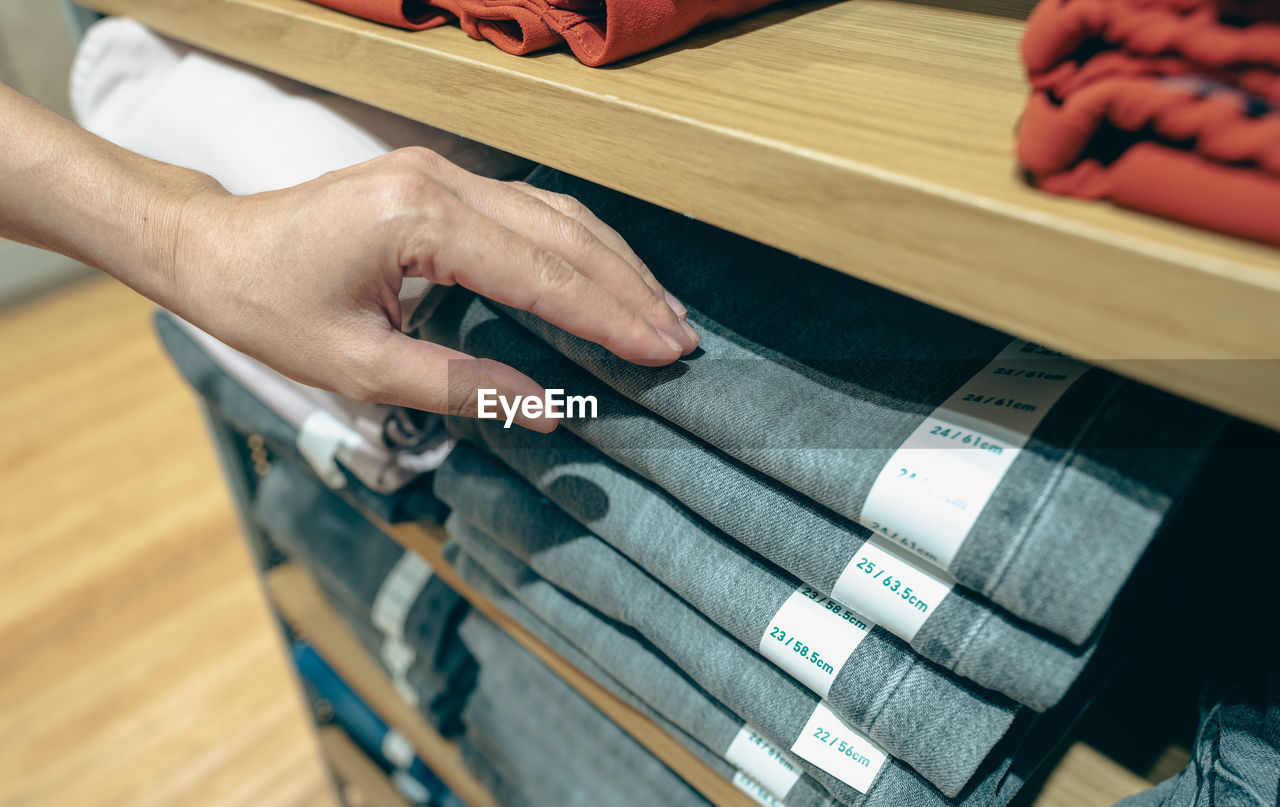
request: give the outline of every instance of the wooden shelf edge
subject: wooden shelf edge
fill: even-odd
[[[318,732],[321,749],[339,780],[355,786],[374,807],[411,807],[398,792],[381,769],[361,751],[344,731],[336,726],[322,726]]]
[[[265,585],[269,597],[284,618],[298,633],[306,638],[316,650],[387,724],[405,736],[422,760],[468,807],[501,807],[492,795],[465,768],[457,745],[441,736],[398,693],[340,616],[324,598],[318,585],[307,570],[295,563],[286,563],[265,572]]]

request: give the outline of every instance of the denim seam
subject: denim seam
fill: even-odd
[[[906,666],[898,665],[903,668],[898,672],[890,685],[883,688],[882,695],[873,701],[873,714],[869,716],[866,728],[867,734],[871,734],[883,713],[889,701],[904,682],[909,672],[919,664],[919,656],[914,656]]]
[[[996,593],[1004,582],[1014,558],[1021,554],[1021,549],[1027,538],[1039,524],[1045,513],[1044,504],[1054,496],[1068,473],[1080,456],[1080,447],[1095,429],[1102,415],[1107,412],[1122,390],[1130,388],[1134,382],[1121,378],[1112,388],[1100,406],[1091,413],[1084,427],[1080,429],[1068,450],[1066,461],[1060,464],[1054,473],[1053,479],[1037,499],[1035,507],[1035,515],[1024,524],[1012,541],[1008,543],[999,563],[992,583],[983,594],[994,601]]]

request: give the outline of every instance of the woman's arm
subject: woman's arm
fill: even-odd
[[[404,149],[285,190],[236,198],[205,174],[151,160],[109,144],[0,83],[0,235],[56,251],[104,271],[219,338],[293,378],[361,400],[393,403],[431,411],[474,414],[474,390],[487,386],[504,394],[541,395],[541,388],[527,376],[496,362],[475,359],[401,334],[398,295],[404,276],[421,276],[441,284],[458,284],[506,304],[530,311],[629,360],[646,365],[664,365],[695,348],[698,337],[684,320],[685,308],[668,294],[619,236],[574,200],[519,184],[473,176],[426,149]],[[521,424],[548,431],[556,422],[536,419]]]

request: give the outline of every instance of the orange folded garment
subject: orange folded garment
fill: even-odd
[[[1197,0],[1042,0],[1030,17],[1022,45],[1033,92],[1017,129],[1018,159],[1036,186],[1051,193],[1096,198],[1235,235],[1280,244],[1280,23],[1280,2],[1225,4]]]
[[[317,3],[356,16],[384,24],[412,30],[420,30],[437,26],[453,20],[451,14],[422,0],[311,0]]]
[[[382,23],[410,29],[428,28],[456,16],[463,30],[476,39],[486,39],[508,53],[523,55],[566,44],[580,61],[590,66],[601,66],[670,43],[705,23],[744,16],[779,0],[505,0],[435,0],[431,3],[387,0],[313,0],[324,5]]]

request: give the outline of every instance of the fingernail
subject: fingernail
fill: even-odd
[[[676,297],[669,292],[665,292],[665,298],[668,304],[680,319],[686,319],[688,312],[687,307],[682,304]]]
[[[659,329],[658,332],[662,338],[678,355],[683,353],[683,349],[679,342],[669,334]]]
[[[687,336],[691,339],[695,346],[699,343],[700,339],[697,333],[687,321],[681,319],[681,324]]]

